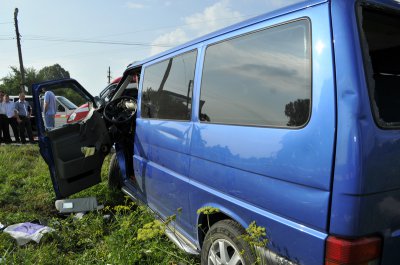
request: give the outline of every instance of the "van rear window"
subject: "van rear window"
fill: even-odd
[[[391,128],[396,127],[400,127],[400,14],[392,13],[382,10],[377,10],[367,7],[363,7],[359,16],[362,32],[362,42],[364,50],[364,56],[366,69],[368,78],[369,92],[372,110],[377,124],[381,127]]]

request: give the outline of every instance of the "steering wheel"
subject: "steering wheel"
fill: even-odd
[[[137,102],[134,98],[127,96],[123,96],[118,98],[107,103],[105,107],[103,112],[104,118],[112,123],[119,124],[127,122],[131,119],[132,119],[135,114],[137,110]]]

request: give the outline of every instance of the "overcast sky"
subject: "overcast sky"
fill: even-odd
[[[71,77],[78,80],[92,95],[97,95],[107,84],[107,70],[111,66],[111,76],[115,78],[121,75],[128,64],[134,61],[142,60],[151,55],[159,52],[228,25],[244,20],[301,0],[222,0],[218,1],[206,0],[133,0],[129,1],[117,0],[70,0],[66,1],[52,0],[21,0],[17,1],[5,0],[0,0],[0,79],[10,72],[9,66],[15,66],[19,67],[15,36],[14,20],[14,8],[19,7],[19,29],[22,36],[22,51],[25,68],[32,67],[38,70],[45,66],[49,66],[57,63],[70,72]]]

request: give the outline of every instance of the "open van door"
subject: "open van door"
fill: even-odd
[[[111,142],[106,125],[101,114],[94,109],[96,105],[94,98],[76,81],[72,79],[64,79],[62,80],[51,81],[32,85],[32,90],[34,98],[34,106],[36,119],[38,130],[38,137],[41,154],[48,166],[53,185],[57,198],[63,198],[92,186],[100,182],[100,178],[102,164],[111,147]],[[45,127],[42,111],[42,107],[39,98],[44,88],[47,91],[52,91],[56,96],[63,95],[76,104],[80,104],[85,102],[92,106],[91,110],[86,118],[81,122],[72,124],[68,124],[48,130]]]

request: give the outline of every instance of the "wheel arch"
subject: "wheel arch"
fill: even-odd
[[[227,208],[217,204],[204,204],[200,209],[204,207],[211,207],[216,208],[220,211],[208,215],[200,212],[197,216],[197,234],[199,247],[202,248],[205,237],[208,231],[212,225],[220,221],[229,219],[236,222],[240,225],[245,229],[248,227],[248,223],[233,211]]]

